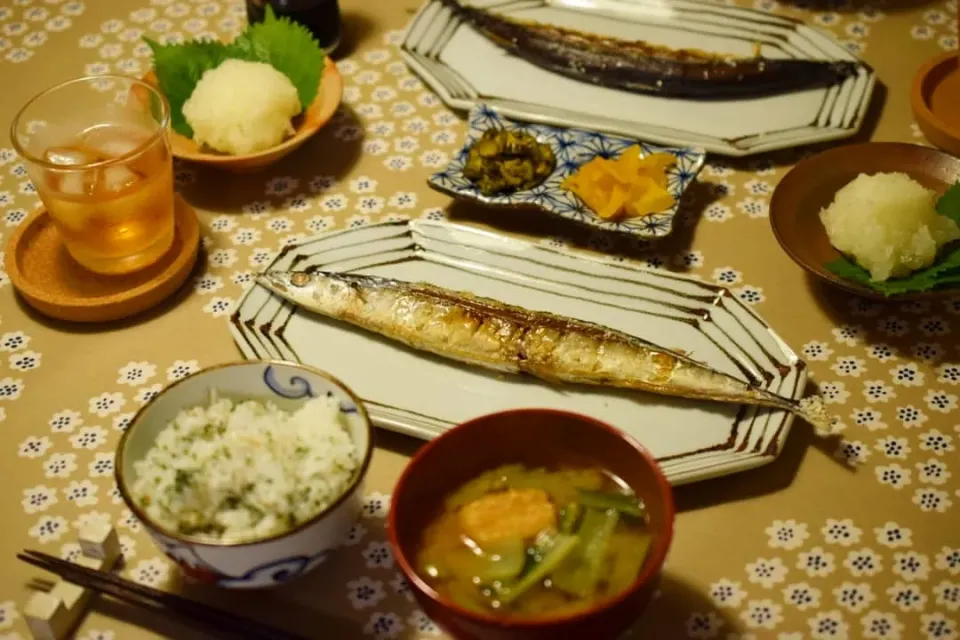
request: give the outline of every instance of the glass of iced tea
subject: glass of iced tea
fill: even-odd
[[[172,157],[168,133],[171,113],[167,101],[155,88],[135,78],[122,76],[98,76],[75,79],[53,87],[32,98],[13,119],[10,139],[25,162],[31,178],[70,255],[83,267],[101,274],[128,274],[156,263],[172,246],[175,233],[175,205]]]

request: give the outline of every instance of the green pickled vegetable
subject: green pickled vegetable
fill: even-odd
[[[516,582],[512,584],[500,586],[497,590],[497,597],[503,605],[511,603],[550,576],[577,548],[580,542],[577,536],[562,534],[558,534],[545,540],[540,546],[541,560]]]
[[[468,151],[463,173],[483,194],[490,195],[530,189],[542,183],[553,171],[557,162],[549,144],[541,143],[527,131],[492,128],[485,131],[477,141],[472,144]]]
[[[580,502],[583,506],[601,510],[614,509],[622,514],[637,518],[643,518],[646,512],[642,501],[634,495],[627,494],[579,489],[579,496]]]

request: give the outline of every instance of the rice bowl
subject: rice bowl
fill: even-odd
[[[212,392],[210,405],[183,409],[158,437],[145,457],[133,464],[138,476],[132,486],[133,495],[149,516],[167,528],[185,534],[241,542],[283,533],[325,509],[344,491],[359,463],[357,450],[343,424],[339,400],[329,396],[310,399],[292,413],[284,411],[271,402],[248,401],[236,402]]]
[[[188,579],[228,588],[257,588],[278,586],[313,570],[344,542],[362,510],[365,480],[373,454],[373,430],[362,402],[346,385],[321,370],[285,361],[243,361],[209,367],[170,384],[140,409],[120,439],[115,462],[115,475],[120,497],[165,554],[177,564]],[[252,454],[255,463],[246,468],[207,463],[213,451]],[[309,484],[312,500],[299,511],[288,502]],[[195,434],[189,445],[186,438],[163,435],[180,419],[190,423],[178,428]],[[290,448],[304,447],[303,437],[312,442],[291,460],[277,461]],[[227,440],[250,439],[251,443],[222,446],[220,431],[232,434]],[[201,492],[177,488],[177,471],[181,471],[180,484],[204,483]],[[268,475],[278,489],[248,488],[249,483],[266,484]],[[157,498],[156,489],[145,489],[152,483],[170,493]],[[151,495],[146,505],[140,503],[143,495]],[[264,446],[268,437],[277,441],[271,446]],[[200,454],[194,459],[181,452]]]

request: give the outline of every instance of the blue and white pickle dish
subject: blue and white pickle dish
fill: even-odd
[[[673,229],[673,222],[683,194],[696,178],[704,164],[705,152],[701,149],[681,147],[663,147],[603,133],[572,128],[561,128],[515,121],[504,117],[489,105],[479,104],[470,111],[466,142],[453,161],[428,179],[428,184],[434,189],[456,198],[472,200],[491,207],[536,208],[547,213],[609,231],[626,233],[645,238],[659,238],[669,235]],[[564,179],[597,156],[609,159],[617,158],[624,149],[639,144],[645,156],[655,153],[668,153],[676,158],[676,164],[667,171],[667,190],[676,202],[669,209],[640,217],[611,221],[602,219],[571,192],[560,186]],[[505,194],[485,195],[462,173],[470,147],[490,128],[523,131],[535,136],[539,142],[550,146],[556,158],[556,168],[542,183],[531,189]]]
[[[278,361],[247,361],[217,365],[201,370],[168,386],[141,408],[122,437],[118,446],[115,471],[118,488],[126,505],[141,522],[164,553],[176,563],[189,580],[228,588],[261,588],[281,585],[314,569],[339,547],[360,515],[365,479],[373,453],[373,437],[371,423],[361,402],[351,390],[327,373],[297,363]],[[221,397],[272,403],[284,411],[294,411],[312,398],[325,396],[339,399],[342,422],[354,443],[358,464],[344,491],[323,510],[287,531],[260,539],[243,542],[213,541],[168,530],[154,521],[134,499],[131,489],[136,476],[135,462],[146,456],[160,433],[182,410],[209,405],[212,389]]]

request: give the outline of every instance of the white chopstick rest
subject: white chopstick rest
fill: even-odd
[[[109,523],[95,522],[81,529],[79,541],[83,557],[102,560],[104,565],[101,570],[110,570],[121,555],[121,546],[115,529]]]
[[[63,640],[68,637],[84,612],[93,592],[84,588],[58,578],[50,592],[36,592],[31,595],[24,610],[24,615],[29,629],[35,640]],[[121,557],[121,546],[115,529],[107,523],[93,523],[82,528],[78,536],[82,554],[75,563],[95,570],[110,571]]]
[[[24,610],[24,615],[30,632],[35,640],[61,640],[67,637],[72,627],[70,611],[66,607],[63,601],[51,592],[35,592],[30,597]]]

